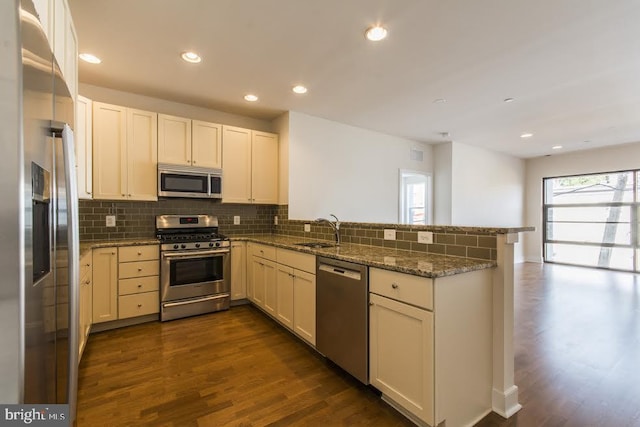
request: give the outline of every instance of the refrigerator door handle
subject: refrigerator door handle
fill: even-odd
[[[75,419],[77,399],[78,369],[78,348],[79,294],[79,216],[77,184],[77,179],[75,165],[74,136],[69,124],[51,121],[51,128],[55,137],[62,139],[62,150],[64,159],[64,172],[67,184],[66,192],[67,212],[68,265],[69,289],[69,334],[68,399],[71,422]]]

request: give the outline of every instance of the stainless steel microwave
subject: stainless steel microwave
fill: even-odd
[[[167,164],[158,164],[158,197],[208,198],[222,198],[222,169],[208,168]]]

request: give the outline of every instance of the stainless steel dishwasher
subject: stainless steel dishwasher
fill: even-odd
[[[366,266],[318,256],[316,271],[316,347],[318,351],[364,384],[368,384],[368,308],[368,270]]]

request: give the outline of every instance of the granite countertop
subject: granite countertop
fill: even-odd
[[[442,255],[429,253],[347,243],[341,243],[340,247],[312,248],[296,245],[301,242],[327,242],[307,238],[291,236],[266,234],[262,235],[232,236],[231,241],[249,241],[273,246],[309,254],[347,261],[424,277],[433,278],[453,275],[483,269],[497,267],[496,261]],[[159,244],[158,240],[154,238],[143,238],[102,241],[83,241],[80,245],[80,254],[81,258],[88,250],[99,248]]]
[[[298,237],[278,235],[248,235],[231,237],[231,241],[249,241],[297,251],[366,265],[425,277],[434,278],[453,275],[483,269],[497,267],[497,262],[495,261],[458,257],[420,252],[346,243],[341,243],[340,247],[318,248],[311,248],[295,245],[295,243],[317,241],[317,240]]]

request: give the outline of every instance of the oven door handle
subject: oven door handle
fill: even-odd
[[[184,259],[197,258],[205,256],[209,256],[222,255],[229,253],[228,249],[224,250],[218,250],[200,251],[178,252],[163,252],[162,255],[163,258],[179,258]]]
[[[201,298],[193,299],[185,301],[173,302],[163,303],[162,306],[165,307],[171,307],[180,306],[198,303],[214,300],[226,298],[230,295],[226,294],[223,294],[221,295],[217,295],[204,298]]]

